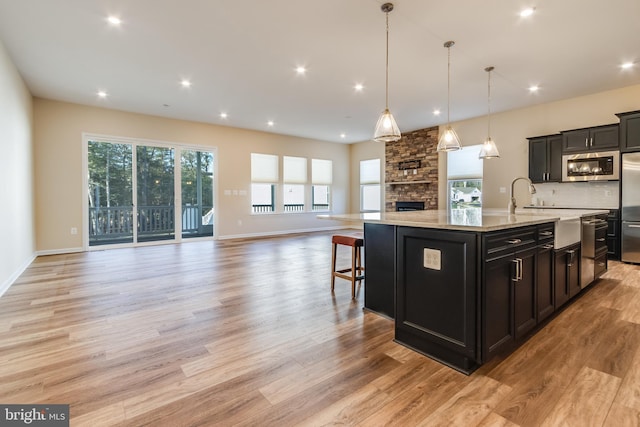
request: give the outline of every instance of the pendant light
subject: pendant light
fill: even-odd
[[[458,137],[456,133],[452,128],[450,124],[450,116],[449,112],[450,106],[450,48],[456,43],[453,41],[448,41],[444,43],[444,47],[448,50],[447,92],[447,125],[444,132],[440,137],[438,142],[437,151],[453,151],[461,149],[461,145]]]
[[[386,62],[385,105],[385,109],[379,118],[376,125],[373,140],[379,142],[393,142],[398,140],[401,138],[401,134],[395,120],[388,108],[388,79],[389,57],[389,19],[388,15],[392,11],[394,7],[392,3],[386,3],[381,6],[381,10],[386,14]]]
[[[487,115],[488,129],[488,135],[486,139],[483,144],[479,154],[479,159],[491,159],[500,157],[497,147],[492,139],[490,134],[491,129],[490,125],[491,107],[491,73],[494,69],[493,65],[484,69],[488,74],[488,111]]]

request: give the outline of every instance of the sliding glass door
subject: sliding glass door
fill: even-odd
[[[171,240],[175,238],[175,197],[174,148],[168,148],[145,146],[137,146],[136,152],[137,156],[136,166],[137,174],[137,241],[142,242],[161,240]]]
[[[121,244],[130,245],[144,242],[181,240],[183,238],[210,237],[214,235],[213,171],[214,155],[210,152],[145,144],[87,140],[88,246]],[[176,211],[176,206],[182,207]]]
[[[90,246],[107,244],[134,243],[133,198],[133,152],[131,144],[122,144],[94,141],[88,141],[88,232]]]

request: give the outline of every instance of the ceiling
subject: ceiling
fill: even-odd
[[[385,15],[378,0],[35,0],[0,0],[0,38],[34,96],[107,108],[344,143],[370,140],[378,117],[385,106]],[[640,0],[448,0],[444,1],[398,0],[389,16],[389,106],[402,132],[447,123],[447,49],[442,46],[446,40],[456,41],[451,50],[451,122],[487,114],[487,65],[496,67],[491,76],[491,109],[496,112],[640,84]],[[535,14],[525,19],[518,14],[525,6],[535,6]],[[110,14],[123,20],[118,27],[106,22]],[[298,65],[308,68],[304,76],[296,73]],[[529,85],[540,85],[538,93],[529,93]],[[622,62],[633,62],[631,69],[621,70]],[[353,89],[356,82],[365,86],[360,93]],[[189,79],[191,87],[183,87],[180,80]],[[103,99],[96,94],[101,89],[109,94]],[[443,112],[439,117],[432,114],[436,108]]]

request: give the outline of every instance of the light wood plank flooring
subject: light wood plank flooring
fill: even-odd
[[[111,250],[37,258],[0,300],[0,403],[70,403],[71,425],[174,426],[216,425],[277,426],[303,425],[422,426],[640,426],[640,267],[611,262],[608,274],[509,357],[491,362],[468,377],[393,342],[393,321],[362,310],[364,289],[360,288],[355,302],[350,299],[350,283],[337,279],[335,296],[330,293],[331,233],[315,233],[264,239],[206,242]],[[340,251],[339,260],[348,265],[349,251]]]

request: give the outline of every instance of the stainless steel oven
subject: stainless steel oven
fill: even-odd
[[[619,180],[619,169],[620,155],[619,151],[606,151],[604,152],[598,152],[582,153],[562,156],[562,182],[602,180]]]

